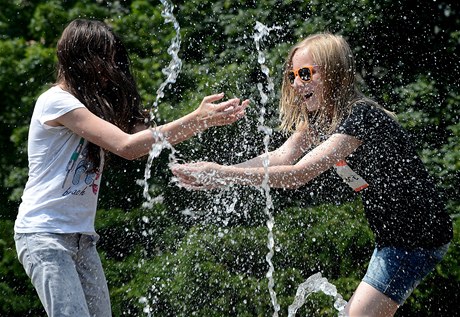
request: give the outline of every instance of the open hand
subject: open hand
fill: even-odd
[[[221,126],[225,125],[230,124],[245,116],[245,109],[249,104],[249,100],[244,100],[240,105],[240,99],[235,98],[216,104],[212,102],[220,101],[224,96],[223,92],[222,94],[218,94],[207,96],[203,99],[199,107],[195,110],[198,120],[200,120],[205,127],[217,126]]]
[[[213,189],[221,187],[227,185],[224,180],[219,177],[218,172],[220,165],[215,163],[207,162],[200,162],[196,163],[182,164],[177,164],[171,165],[171,169],[172,173],[176,176],[179,182],[180,186],[190,189],[200,190]]]

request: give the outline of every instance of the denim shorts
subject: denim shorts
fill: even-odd
[[[448,249],[449,243],[438,248],[430,249],[417,248],[415,249],[406,249],[394,247],[375,248],[366,273],[363,279],[364,282],[370,285],[400,305],[402,305],[412,292],[418,285],[435,267],[442,259]]]

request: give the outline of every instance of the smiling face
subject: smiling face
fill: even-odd
[[[311,112],[317,111],[320,107],[322,101],[322,97],[323,84],[321,80],[321,75],[319,71],[319,67],[315,65],[307,46],[303,48],[299,48],[294,54],[291,61],[293,70],[297,70],[306,66],[314,66],[311,78],[311,81],[306,82],[301,79],[300,76],[296,76],[292,85],[291,85],[295,92],[298,100],[301,104],[301,106],[305,106],[308,111]]]
[[[281,128],[287,132],[312,129],[321,130],[326,134],[332,133],[336,129],[337,125],[350,110],[355,101],[360,99],[362,95],[356,87],[355,80],[356,71],[354,62],[353,53],[347,42],[343,37],[327,33],[318,33],[309,36],[291,48],[286,59],[281,92],[280,105]]]

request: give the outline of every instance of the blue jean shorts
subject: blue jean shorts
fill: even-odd
[[[362,281],[370,285],[400,305],[402,305],[418,285],[435,267],[442,259],[448,249],[449,243],[438,248],[430,249],[417,248],[415,249],[407,249],[392,247],[375,248],[366,273]]]

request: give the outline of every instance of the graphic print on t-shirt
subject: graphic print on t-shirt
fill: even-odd
[[[62,187],[63,189],[70,176],[71,181],[71,185],[64,192],[61,196],[74,195],[78,195],[83,196],[86,192],[86,188],[91,187],[93,194],[97,194],[99,187],[96,182],[100,176],[100,172],[95,172],[93,168],[93,164],[88,158],[88,149],[87,145],[83,150],[84,138],[81,138],[76,148],[72,154],[70,159],[66,167],[66,175],[63,182]],[[82,189],[80,185],[83,181],[86,185]]]
[[[83,147],[84,142],[84,138],[80,138],[80,140],[76,148],[72,154],[70,159],[66,167],[66,175],[62,185],[62,188],[64,188],[65,184],[66,181],[78,158],[79,157]]]

